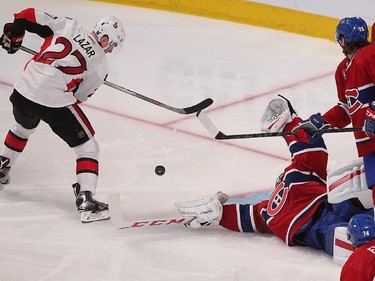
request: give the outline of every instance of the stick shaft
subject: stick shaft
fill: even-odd
[[[289,136],[295,134],[292,132],[283,132],[261,133],[235,134],[228,135],[219,130],[213,122],[208,117],[204,112],[197,112],[197,116],[199,120],[202,124],[214,138],[219,140],[236,139],[255,138],[272,137]],[[359,127],[352,127],[348,128],[333,128],[321,130],[317,130],[310,132],[313,134],[338,133],[345,132],[349,132],[362,131],[363,129]]]
[[[208,98],[204,100],[199,103],[189,107],[181,108],[174,107],[148,97],[131,90],[127,89],[126,88],[116,84],[109,81],[104,81],[104,85],[111,87],[117,90],[130,95],[148,102],[171,111],[181,114],[188,114],[195,113],[204,109],[211,105],[214,101],[210,98]],[[20,49],[30,54],[35,55],[37,54],[37,52],[31,49],[21,45]]]
[[[122,215],[121,209],[120,198],[120,194],[110,194],[108,197],[109,210],[111,219],[111,222],[115,225],[117,229],[136,229],[148,227],[166,226],[179,225],[184,225],[189,223],[195,218],[191,217],[186,217],[164,218],[155,218],[143,219],[131,221],[125,221]]]

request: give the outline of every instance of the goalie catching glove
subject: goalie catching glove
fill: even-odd
[[[221,192],[219,192],[214,195],[207,198],[198,200],[184,202],[174,203],[182,217],[191,217],[194,219],[189,223],[185,225],[194,228],[198,228],[210,225],[214,221],[220,221],[223,209],[222,206],[229,198],[227,195]]]
[[[293,108],[289,100],[284,97],[280,95],[278,95],[282,98],[277,98],[270,101],[264,112],[260,122],[261,132],[282,132],[286,124],[291,122],[296,115],[296,112]]]

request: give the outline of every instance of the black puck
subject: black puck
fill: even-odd
[[[155,171],[156,175],[160,176],[164,175],[165,171],[165,167],[160,165],[158,165],[157,167],[156,165]]]

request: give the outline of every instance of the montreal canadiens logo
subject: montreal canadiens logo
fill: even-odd
[[[267,206],[267,211],[268,215],[273,216],[275,216],[283,207],[286,201],[288,194],[288,188],[285,188],[285,186],[284,182],[281,182],[272,194]]]
[[[349,108],[350,115],[354,114],[357,111],[363,106],[363,104],[362,102],[358,100],[359,96],[358,89],[347,89],[345,93],[347,101]]]

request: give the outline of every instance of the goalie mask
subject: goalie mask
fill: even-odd
[[[118,19],[113,16],[106,16],[97,22],[97,23],[93,29],[99,40],[104,36],[108,36],[109,41],[108,45],[111,46],[114,44],[119,47],[122,47],[125,39],[126,34],[124,28],[122,24]]]

